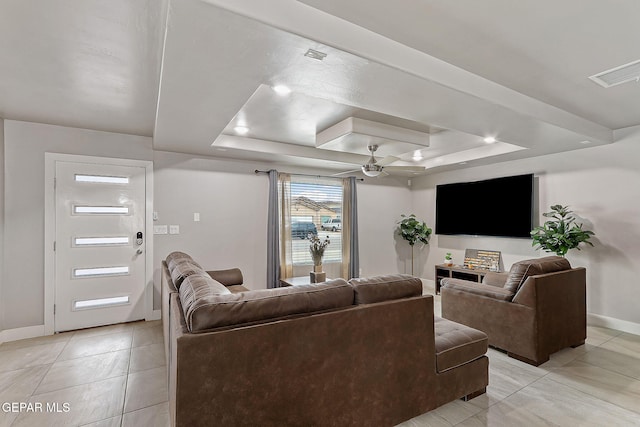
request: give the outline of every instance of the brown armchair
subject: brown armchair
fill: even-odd
[[[554,256],[523,261],[514,264],[509,273],[488,273],[481,284],[458,279],[443,279],[441,291],[442,305],[442,317],[482,331],[488,335],[489,345],[507,351],[509,356],[537,366],[549,360],[549,355],[568,346],[575,347],[584,344],[586,337],[586,272],[584,268],[572,268],[565,258]]]

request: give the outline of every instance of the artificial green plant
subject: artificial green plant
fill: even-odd
[[[573,213],[567,206],[557,205],[553,205],[550,212],[543,213],[543,217],[552,218],[542,225],[535,228],[530,233],[533,240],[532,245],[537,249],[542,249],[547,252],[552,252],[559,256],[564,257],[568,251],[575,248],[580,250],[579,244],[584,243],[593,246],[589,239],[596,234],[592,231],[583,229],[583,224],[576,223]]]
[[[398,222],[398,226],[397,230],[399,235],[411,245],[411,274],[414,275],[414,264],[413,260],[414,256],[414,246],[418,241],[426,245],[429,243],[429,239],[432,232],[432,229],[427,226],[425,222],[422,222],[417,219],[414,214],[407,215],[401,214],[402,219]]]

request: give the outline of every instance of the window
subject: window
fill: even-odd
[[[269,174],[268,247],[267,253],[268,265],[268,287],[278,287],[282,278],[309,276],[313,262],[309,249],[310,244],[308,238],[309,233],[325,238],[329,236],[331,243],[325,249],[322,261],[327,278],[343,277],[347,279],[358,276],[359,267],[358,256],[357,215],[355,177],[341,178],[294,175],[270,170]]]
[[[312,265],[313,263],[309,250],[309,242],[308,237],[309,233],[316,234],[323,240],[328,236],[331,242],[325,251],[323,263],[342,263],[342,230],[323,230],[323,224],[329,220],[341,218],[342,212],[343,188],[342,179],[333,178],[298,176],[292,174],[290,189],[290,210],[292,242],[292,261],[294,266],[301,265]]]

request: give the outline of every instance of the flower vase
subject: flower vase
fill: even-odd
[[[314,263],[313,271],[311,272],[310,273],[310,282],[313,283],[320,283],[326,281],[326,275],[327,274],[322,271],[323,267],[321,263],[317,264]]]

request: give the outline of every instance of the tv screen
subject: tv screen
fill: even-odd
[[[478,235],[525,238],[529,238],[533,225],[533,174],[528,174],[471,182],[467,182],[438,185],[436,189],[436,234],[451,235]]]

